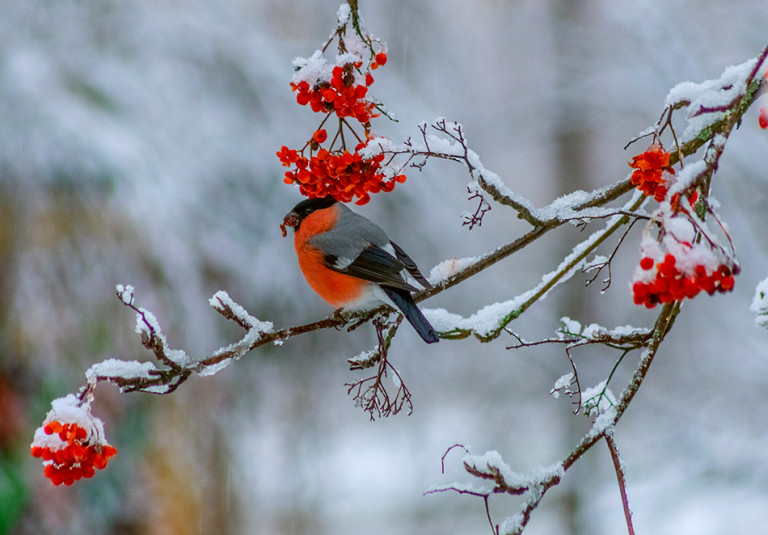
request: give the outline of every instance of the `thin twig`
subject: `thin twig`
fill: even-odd
[[[626,522],[629,535],[635,535],[632,519],[632,513],[630,509],[626,489],[626,484],[624,470],[619,454],[618,449],[612,434],[606,433],[604,437],[609,449],[616,473]]]

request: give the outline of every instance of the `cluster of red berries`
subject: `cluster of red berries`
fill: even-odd
[[[661,202],[666,196],[668,190],[667,181],[663,174],[667,172],[674,175],[674,170],[669,165],[669,154],[658,146],[652,146],[649,150],[639,155],[635,156],[629,164],[635,170],[631,177],[631,183],[634,185],[648,197],[653,197],[657,202]]]
[[[32,444],[31,453],[33,457],[42,458],[45,462],[44,473],[54,485],[71,485],[79,479],[93,477],[95,470],[105,468],[109,459],[117,453],[117,449],[107,444],[88,442],[89,432],[75,423],[63,424],[55,420],[46,424],[43,429],[46,435],[57,435],[62,442],[55,447]]]
[[[380,167],[385,155],[380,154],[368,159],[363,158],[360,152],[366,144],[360,142],[352,153],[346,150],[332,153],[323,148],[308,159],[284,145],[277,154],[284,167],[296,166],[293,170],[286,171],[284,182],[290,184],[298,184],[302,194],[311,198],[329,195],[342,202],[350,202],[354,197],[358,197],[357,204],[364,204],[368,202],[371,194],[393,191],[396,183],[403,183],[407,177],[402,174],[387,178]]]
[[[734,270],[725,265],[720,265],[716,270],[709,272],[703,264],[695,266],[693,273],[684,273],[676,266],[677,260],[674,255],[667,253],[662,262],[656,262],[652,257],[643,257],[640,262],[641,269],[649,271],[655,268],[657,273],[652,281],[635,281],[632,287],[635,304],[644,305],[648,308],[653,308],[657,304],[662,304],[687,298],[693,298],[701,291],[705,291],[711,295],[717,291],[722,293],[733,290],[734,284]]]
[[[299,105],[309,105],[313,112],[334,113],[340,118],[351,117],[364,124],[369,123],[372,118],[379,115],[374,113],[375,103],[365,99],[369,86],[375,81],[369,70],[364,77],[364,83],[356,83],[355,70],[362,68],[362,61],[335,66],[332,70],[331,80],[317,80],[312,86],[305,80],[295,83],[291,83],[292,90],[298,92],[296,99]],[[377,60],[371,63],[371,68],[375,68],[386,63],[387,59],[385,52],[380,52],[375,56]]]
[[[370,120],[380,114],[375,113],[376,103],[366,98],[369,86],[374,82],[371,71],[387,63],[387,54],[382,49],[372,56],[364,72],[362,60],[350,61],[349,54],[337,59],[338,64],[329,70],[321,69],[309,70],[316,73],[308,79],[297,76],[291,83],[292,90],[297,92],[296,101],[301,105],[309,105],[314,112],[327,114],[320,126],[301,150],[293,150],[283,145],[276,154],[282,165],[289,168],[283,179],[286,184],[298,184],[301,194],[311,198],[330,196],[342,202],[349,202],[356,198],[356,204],[366,204],[372,194],[392,191],[396,184],[406,181],[406,176],[384,166],[384,153],[365,158],[361,153],[371,139],[376,138],[370,134]],[[328,139],[328,132],[321,127],[332,113],[339,117],[339,131],[334,135],[329,148],[321,147]],[[351,130],[358,143],[352,153],[346,146],[342,129]],[[347,117],[356,120],[364,127],[364,137],[355,132]]]

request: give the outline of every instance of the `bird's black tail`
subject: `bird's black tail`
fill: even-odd
[[[439,337],[433,327],[424,316],[414,301],[409,291],[381,285],[381,287],[386,294],[399,309],[421,337],[427,343],[434,343],[439,341]]]

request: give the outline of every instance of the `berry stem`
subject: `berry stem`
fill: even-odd
[[[343,126],[344,125],[348,126],[347,127],[352,133],[358,142],[358,143],[362,143],[364,141],[358,135],[354,129],[348,122],[345,118],[340,118],[339,130],[341,130]]]

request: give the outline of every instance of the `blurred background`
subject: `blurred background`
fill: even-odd
[[[297,268],[291,241],[281,239],[278,224],[300,195],[282,182],[277,148],[304,144],[320,118],[296,104],[288,84],[295,55],[310,56],[334,29],[338,1],[0,0],[0,534],[464,534],[489,532],[482,499],[452,494],[421,495],[431,484],[466,480],[457,449],[440,462],[447,448],[459,442],[478,454],[495,449],[519,473],[562,460],[589,426],[565,398],[555,399],[547,392],[571,367],[559,346],[510,351],[511,337],[486,345],[470,340],[425,346],[409,328],[401,329],[390,355],[413,394],[414,413],[373,422],[351,401],[344,384],[364,376],[349,371],[345,360],[374,345],[373,329],[318,332],[253,352],[214,377],[193,378],[171,396],[121,395],[110,385],[99,385],[93,408],[119,452],[107,470],[70,488],[53,488],[29,453],[29,442],[53,400],[82,386],[86,367],[105,358],[150,359],[134,332],[135,316],[114,297],[115,283],[134,284],[138,303],[156,314],[171,345],[201,357],[242,335],[208,306],[207,299],[221,288],[254,315],[282,327],[319,319],[331,311],[307,286]],[[627,161],[646,147],[642,141],[624,150],[626,142],[658,119],[668,88],[684,80],[703,81],[760,53],[768,35],[768,3],[761,0],[590,1],[548,0],[391,0],[359,3],[369,30],[389,44],[389,60],[370,89],[400,120],[376,119],[373,130],[398,141],[417,134],[416,124],[443,116],[463,124],[471,146],[505,182],[540,206],[566,192],[614,183],[628,175]],[[768,333],[757,328],[748,309],[755,285],[768,275],[768,134],[757,127],[758,103],[729,141],[712,189],[744,266],[733,293],[688,302],[616,435],[625,463],[636,530],[640,533],[761,533],[768,504]],[[466,199],[467,173],[456,164],[433,162],[390,194],[380,195],[359,211],[380,223],[426,272],[442,260],[485,253],[527,230],[512,214],[496,206],[477,230],[462,227],[460,214],[476,207]],[[525,533],[612,534],[626,530],[611,458],[599,444],[547,495]],[[614,263],[612,284],[605,294],[578,275],[510,326],[528,340],[552,335],[565,315],[586,323],[648,325],[656,315],[632,305],[628,286],[637,258],[638,227]],[[584,235],[574,228],[554,232],[520,254],[424,304],[466,314],[529,289]],[[618,354],[587,349],[575,353],[583,387],[605,379]],[[513,498],[493,497],[490,512],[498,523],[520,507]],[[638,358],[629,355],[612,387],[618,394]]]

